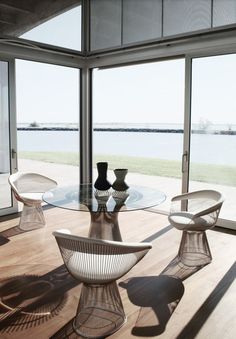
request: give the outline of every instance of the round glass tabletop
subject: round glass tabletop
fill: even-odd
[[[147,187],[137,186],[131,186],[126,192],[108,191],[96,191],[92,184],[83,184],[83,185],[59,187],[46,192],[43,196],[43,200],[47,203],[53,206],[72,210],[96,212],[102,210],[109,212],[117,212],[139,210],[153,207],[162,203],[166,199],[166,195],[159,190]]]

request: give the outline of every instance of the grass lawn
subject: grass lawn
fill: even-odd
[[[136,157],[101,155],[96,155],[94,158],[94,163],[101,161],[107,161],[109,164],[109,169],[121,168],[128,168],[130,172],[156,176],[179,178],[181,177],[181,161]],[[236,167],[234,166],[214,165],[210,164],[192,163],[191,165],[190,176],[191,180],[203,182],[214,183],[225,185],[234,186],[236,185]],[[79,157],[77,153],[53,152],[19,152],[19,158],[27,159],[71,165],[79,166]]]

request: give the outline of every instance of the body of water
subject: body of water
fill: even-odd
[[[123,155],[152,158],[156,158],[181,161],[183,149],[183,134],[179,133],[154,133],[132,132],[94,132],[94,154]],[[193,134],[191,137],[191,158],[193,162],[229,165],[236,166],[235,148],[236,150],[236,135]],[[79,152],[79,136],[77,131],[36,131],[18,131],[18,150],[20,151],[51,152]]]
[[[124,129],[128,128],[133,129],[161,129],[159,130],[167,129],[174,130],[183,129],[183,123],[118,123],[116,122],[112,123],[94,123],[94,128],[105,129],[111,128],[115,129],[119,128]],[[74,128],[78,128],[78,123],[66,123],[37,123],[38,128],[64,128],[62,129],[69,128],[67,129]],[[207,130],[212,132],[215,131],[236,131],[236,124],[213,124],[211,123],[207,126]],[[197,130],[204,128],[203,123],[192,123],[192,129]],[[31,124],[28,122],[24,123],[18,123],[17,126],[19,128],[29,128]]]

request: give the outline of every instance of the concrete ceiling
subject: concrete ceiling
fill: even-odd
[[[80,0],[0,0],[0,35],[5,36],[18,37],[35,27],[44,22],[80,4]]]

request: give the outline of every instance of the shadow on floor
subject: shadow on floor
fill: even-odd
[[[83,338],[83,337],[78,335],[74,330],[73,328],[73,324],[74,318],[72,318],[68,323],[64,325],[61,329],[48,339],[74,339]]]
[[[182,263],[178,257],[177,255],[167,266],[161,273],[161,275],[169,276],[177,278],[183,281],[207,265],[197,266],[187,266]]]
[[[137,321],[135,326],[132,330],[132,334],[136,336],[148,337],[158,335],[164,332],[167,323],[182,297],[184,293],[184,286],[179,278],[162,275],[158,276],[136,277],[120,283],[119,286],[126,289],[130,300],[134,304],[141,307]]]
[[[78,285],[78,281],[76,280],[69,274],[64,265],[63,265],[41,276],[33,275],[25,275],[9,277],[0,280],[0,333],[8,332],[7,333],[17,332],[27,328],[37,326],[47,321],[59,313],[66,303],[68,298],[67,293],[70,289]]]
[[[0,233],[0,246],[4,245],[10,241],[10,237],[17,235],[24,232],[24,231],[19,229],[18,225],[15,226],[9,229],[5,230],[1,232]],[[13,214],[1,217],[2,222],[3,221],[6,221],[16,219],[20,217],[20,213],[15,213]]]
[[[212,292],[199,309],[178,336],[176,336],[176,339],[194,339],[215,308],[236,278],[236,264],[235,262],[220,281]]]
[[[169,231],[173,228],[171,225],[169,225],[161,229],[155,233],[148,237],[141,241],[144,242],[151,242],[158,238]]]
[[[6,230],[0,232],[0,246],[5,244],[9,242],[11,237],[24,233],[28,232],[30,231],[21,230],[18,225]]]
[[[128,296],[131,302],[136,305],[141,307],[139,313],[136,323],[132,330],[132,334],[141,337],[157,336],[164,332],[167,323],[182,297],[184,293],[184,287],[182,281],[198,271],[205,266],[193,267],[189,267],[182,264],[176,256],[162,272],[159,276],[138,277],[132,278],[118,284],[127,290]],[[233,282],[236,276],[236,263],[234,263],[190,321],[176,338],[179,339],[194,339],[206,321]]]
[[[132,303],[140,307],[138,318],[135,325],[132,330],[133,335],[142,337],[157,336],[164,332],[167,323],[182,297],[184,293],[184,284],[181,282],[205,266],[192,267],[186,266],[180,261],[178,257],[175,257],[162,272],[159,276],[136,277],[120,283],[119,285],[127,290],[128,296]]]

